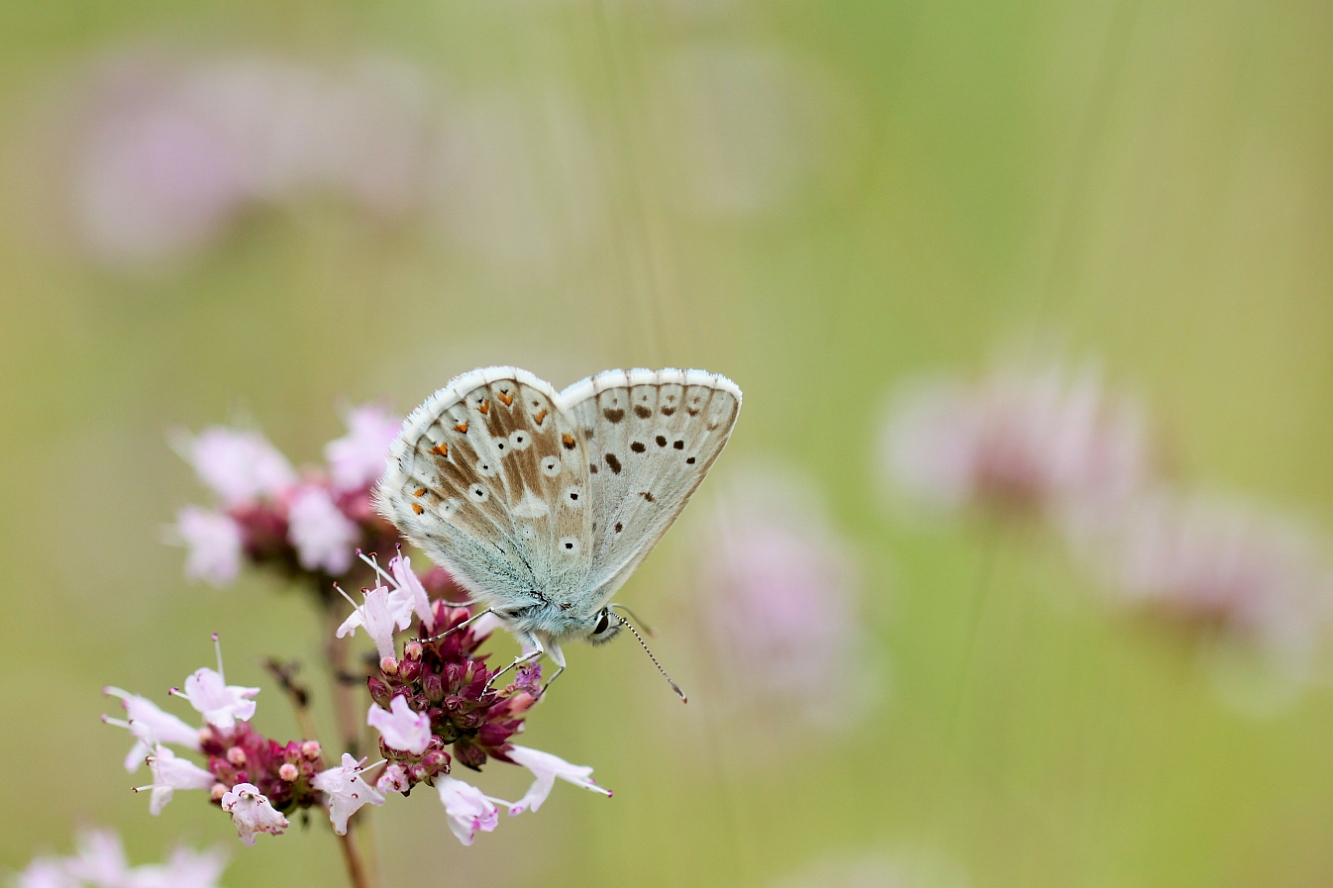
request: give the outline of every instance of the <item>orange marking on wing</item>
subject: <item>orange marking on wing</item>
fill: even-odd
[[[455,426],[455,431],[465,434],[468,430],[468,421],[463,422],[459,423]]]
[[[431,453],[446,457],[448,456],[448,447],[447,443],[442,443],[431,449]]]
[[[548,412],[546,408],[542,408],[534,417],[535,421],[537,425],[541,425],[547,415]]]
[[[507,406],[511,406],[513,401],[513,395],[507,395],[502,392],[497,392],[497,397]]]
[[[420,515],[424,514],[424,509],[419,503],[413,502],[411,506],[415,514]]]
[[[424,496],[427,492],[427,488],[423,487],[415,490],[413,496],[420,497]]]
[[[572,434],[564,434],[562,437],[563,446],[567,449],[573,449],[576,445],[576,440]]]
[[[477,408],[480,413],[487,415],[489,411],[489,402],[485,400],[482,400]]]

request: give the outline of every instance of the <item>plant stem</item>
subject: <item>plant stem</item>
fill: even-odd
[[[361,725],[358,709],[358,689],[344,681],[342,677],[347,674],[348,638],[336,638],[336,628],[341,621],[338,612],[330,608],[329,612],[328,641],[326,652],[331,672],[331,692],[337,726],[344,750],[356,757],[358,753]]]
[[[344,860],[348,873],[349,882],[352,888],[372,888],[373,884],[363,864],[352,830],[350,828],[347,834],[338,837]]]

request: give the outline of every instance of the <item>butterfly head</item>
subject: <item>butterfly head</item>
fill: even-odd
[[[585,639],[591,643],[598,645],[608,642],[618,634],[623,627],[623,620],[611,612],[610,607],[602,607],[594,616]]]

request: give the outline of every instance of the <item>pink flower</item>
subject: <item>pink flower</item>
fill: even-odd
[[[350,409],[345,417],[349,434],[326,444],[325,454],[334,488],[339,491],[355,491],[373,483],[384,473],[390,446],[402,426],[401,418],[394,417],[378,405],[367,405]]]
[[[147,699],[114,687],[106,687],[104,693],[121,699],[129,718],[124,722],[103,716],[106,723],[129,729],[136,741],[124,762],[127,772],[134,773],[144,761],[152,747],[160,743],[180,745],[196,751],[200,748],[198,729],[191,726],[175,716],[163,711]]]
[[[386,798],[362,779],[361,763],[344,752],[341,766],[323,771],[312,780],[312,787],[327,794],[331,821],[337,834],[346,835],[348,819],[365,804],[382,805]]]
[[[82,888],[79,882],[67,873],[64,864],[61,860],[50,858],[39,858],[32,861],[26,869],[17,875],[15,882],[16,888]]]
[[[433,632],[435,618],[434,611],[427,593],[421,581],[411,569],[409,557],[399,554],[389,561],[389,571],[398,591],[410,600],[412,608],[425,625],[428,630]],[[477,632],[474,626],[473,632]]]
[[[530,770],[535,778],[531,787],[519,801],[508,806],[511,817],[527,810],[537,811],[552,790],[556,777],[576,785],[611,797],[611,791],[597,785],[591,778],[593,767],[573,765],[549,753],[514,745],[508,754],[510,759]]]
[[[241,506],[260,498],[275,499],[296,483],[296,474],[284,456],[259,433],[216,426],[204,430],[197,437],[184,439],[181,446],[185,457],[195,469],[201,481],[217,493],[227,507]]]
[[[289,537],[296,549],[301,566],[307,570],[321,569],[330,574],[339,575],[346,572],[352,564],[355,546],[360,536],[359,528],[339,510],[328,490],[320,486],[308,485],[303,487],[293,496],[289,508]]]
[[[133,870],[128,888],[218,888],[217,882],[227,863],[226,855],[217,850],[198,852],[182,847],[174,850],[166,863],[140,866]]]
[[[229,585],[237,578],[242,564],[243,550],[242,529],[230,516],[196,506],[186,506],[178,512],[174,535],[189,549],[186,565],[186,576],[193,580],[204,580],[218,587]]]
[[[461,780],[446,776],[436,779],[437,788],[447,813],[450,829],[463,845],[468,846],[472,844],[478,831],[491,832],[498,826],[498,811],[495,803],[508,804],[500,800],[492,800],[475,787]]]
[[[103,829],[82,831],[77,838],[77,856],[66,861],[67,872],[75,878],[99,887],[120,888],[130,882],[130,871],[120,838],[115,832]]]
[[[281,834],[289,825],[288,819],[273,808],[268,798],[252,784],[240,783],[225,793],[221,800],[222,809],[231,814],[241,842],[253,847],[257,833]]]
[[[419,755],[425,752],[432,735],[429,716],[413,711],[404,697],[396,696],[391,700],[389,712],[372,703],[368,711],[367,724],[378,730],[389,748]]]
[[[1333,596],[1333,573],[1315,533],[1292,519],[1240,502],[1206,494],[1181,497],[1165,490],[1135,501],[1111,532],[1090,541],[1100,547],[1094,550],[1122,603],[1201,626],[1215,626],[1258,645],[1287,665],[1302,671],[1327,628]]]
[[[394,657],[395,653],[394,636],[395,630],[405,629],[410,625],[412,616],[412,600],[406,595],[391,591],[384,585],[363,593],[364,603],[355,607],[351,615],[339,626],[336,635],[341,638],[363,627],[375,643],[382,660]]]
[[[179,696],[183,696],[195,710],[202,714],[206,723],[225,732],[232,731],[237,720],[248,721],[256,712],[256,703],[251,699],[260,692],[260,688],[253,688],[227,685],[221,672],[202,667],[185,680],[184,691],[173,691]]]
[[[385,769],[377,781],[376,788],[382,793],[396,792],[400,793],[406,791],[411,785],[406,769],[400,763],[390,763]]]
[[[694,549],[698,552],[698,609],[717,661],[711,672],[723,678],[734,703],[769,705],[782,713],[782,723],[806,731],[806,726],[844,723],[864,709],[878,675],[858,620],[859,590],[858,552],[832,526],[816,485],[774,466],[753,466],[735,475],[717,492],[716,510]],[[775,735],[772,724],[764,730]]]
[[[1122,397],[1107,395],[1095,373],[1087,370],[1070,379],[1057,364],[1038,371],[1004,365],[973,386],[946,380],[917,385],[900,396],[886,429],[883,447],[886,473],[901,491],[924,503],[946,509],[974,506],[1001,512],[1043,511],[1057,517],[1092,517],[1123,501],[1142,487],[1149,474],[1149,451],[1139,408]]]
[[[154,782],[148,786],[135,788],[136,792],[150,790],[150,814],[156,817],[171,800],[175,790],[210,789],[216,781],[212,774],[188,761],[177,757],[168,747],[157,745],[148,759]]]

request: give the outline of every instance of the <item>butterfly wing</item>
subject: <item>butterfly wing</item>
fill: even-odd
[[[695,370],[609,370],[566,389],[560,396],[586,443],[589,499],[588,510],[594,518],[588,592],[599,608],[618,590],[674,522],[729,439],[741,405],[741,390],[727,377]]]
[[[490,367],[463,373],[410,414],[390,452],[388,469],[376,493],[379,509],[406,537],[452,573],[474,596],[501,607],[515,608],[534,603],[534,590],[586,589],[593,535],[585,442],[569,415],[560,409],[560,397],[547,382],[515,367]]]

